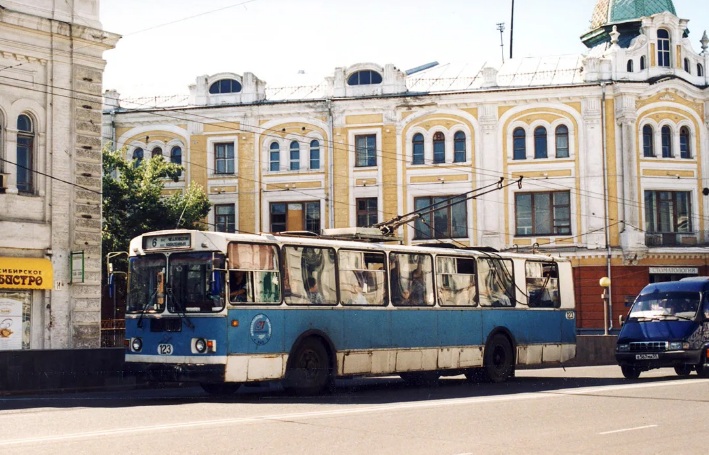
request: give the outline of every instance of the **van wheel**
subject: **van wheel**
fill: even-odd
[[[682,365],[680,366],[675,366],[674,369],[677,375],[685,377],[690,375],[694,368],[694,366],[690,365]]]
[[[326,349],[321,342],[311,338],[302,342],[295,351],[289,360],[284,382],[284,388],[290,393],[302,396],[318,394],[328,385],[332,382],[332,369]]]
[[[695,364],[695,368],[699,377],[705,378],[709,378],[709,365],[707,365],[709,359],[707,358],[705,353],[705,355],[703,355],[700,361],[701,362],[696,365]],[[703,349],[705,350],[707,349],[706,345]]]
[[[630,366],[625,365],[621,366],[622,375],[627,379],[638,379],[641,373],[640,369]]]
[[[239,383],[201,383],[200,385],[204,391],[211,395],[229,395],[235,393],[239,388],[241,384]]]
[[[495,334],[485,347],[484,358],[484,368],[485,378],[491,382],[498,383],[506,381],[513,373],[514,365],[513,351],[509,341],[503,334]]]
[[[437,384],[440,376],[439,372],[431,371],[426,371],[422,372],[403,372],[398,375],[406,382],[411,385],[418,386],[432,386]]]

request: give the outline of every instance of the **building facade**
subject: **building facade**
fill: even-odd
[[[99,19],[99,0],[80,0],[69,2],[54,0],[3,1],[0,13],[0,68],[0,250],[0,350],[46,349],[98,347],[100,343],[101,237],[101,120],[103,52],[115,46],[119,36],[103,32]]]
[[[678,17],[671,1],[638,2],[598,0],[591,27],[581,38],[589,49],[586,55],[516,59],[481,71],[474,65],[430,64],[408,71],[367,63],[337,69],[325,80],[273,89],[255,75],[226,73],[198,77],[185,104],[171,107],[129,106],[115,91],[104,94],[104,135],[135,161],[161,155],[186,168],[179,182],[166,182],[167,191],[181,191],[190,180],[204,185],[214,206],[208,220],[214,230],[251,232],[314,231],[331,227],[369,226],[417,211],[422,215],[396,232],[410,243],[438,241],[508,250],[533,251],[571,258],[575,267],[579,330],[612,329],[634,295],[649,282],[707,273],[709,169],[707,37],[698,40],[701,50],[695,51],[687,33],[687,20]],[[598,279],[609,276],[611,309],[605,313]]]

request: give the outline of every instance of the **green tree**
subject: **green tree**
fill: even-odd
[[[128,251],[130,239],[147,231],[182,228],[193,229],[206,229],[204,220],[212,207],[202,186],[192,183],[184,190],[167,195],[163,192],[166,179],[178,180],[182,166],[167,162],[160,156],[138,162],[125,160],[123,151],[113,151],[107,146],[103,151],[103,213],[102,246],[104,256],[110,252]]]

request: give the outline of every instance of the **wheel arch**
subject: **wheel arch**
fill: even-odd
[[[333,376],[337,371],[337,363],[335,346],[330,337],[323,331],[315,329],[310,329],[300,334],[293,343],[289,351],[286,366],[287,370],[291,365],[294,352],[298,349],[305,340],[312,339],[319,340],[325,348],[332,368]]]

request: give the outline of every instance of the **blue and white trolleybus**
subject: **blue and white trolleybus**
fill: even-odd
[[[197,382],[208,392],[221,393],[234,391],[240,384],[281,380],[285,388],[299,394],[315,394],[329,386],[335,378],[369,375],[398,375],[412,383],[429,383],[444,375],[480,376],[497,383],[509,379],[518,365],[561,364],[575,357],[575,306],[571,265],[568,261],[539,254],[531,255],[429,245],[408,246],[388,243],[347,240],[337,235],[308,236],[226,233],[178,230],[144,233],[130,243],[126,321],[126,363],[129,370],[155,381]]]

